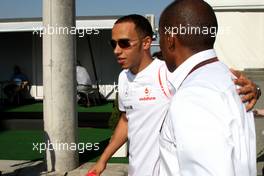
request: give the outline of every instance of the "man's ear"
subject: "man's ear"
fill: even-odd
[[[152,41],[151,37],[148,36],[144,38],[143,41],[143,46],[144,50],[148,50],[151,46]]]
[[[176,43],[176,38],[172,36],[167,36],[168,48],[171,52],[172,51],[175,49],[175,43],[176,45],[175,41]]]

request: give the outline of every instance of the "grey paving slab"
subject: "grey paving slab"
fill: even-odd
[[[2,172],[2,176],[85,176],[85,175],[88,170],[94,163],[86,163],[82,165],[76,169],[67,173],[63,173],[49,172],[50,173],[45,172],[45,168],[43,162],[44,161],[37,161],[33,162],[29,161],[24,161],[4,160],[0,160],[0,171]],[[102,176],[127,176],[128,166],[128,164],[110,164],[112,163],[108,164],[106,169],[103,173]]]

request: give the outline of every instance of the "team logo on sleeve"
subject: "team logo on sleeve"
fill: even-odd
[[[152,96],[151,95],[151,89],[146,87],[145,89],[144,87],[144,96],[140,98],[139,97],[139,101],[147,101],[156,100],[156,97]]]

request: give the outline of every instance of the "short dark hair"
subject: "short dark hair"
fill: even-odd
[[[144,17],[140,15],[136,14],[130,14],[132,15],[127,15],[120,18],[114,23],[116,24],[126,22],[131,22],[135,24],[135,26],[137,33],[143,36],[144,37],[148,36],[152,38],[153,37],[153,33],[151,25],[148,20]]]
[[[189,48],[194,51],[197,51],[212,48],[214,44],[218,27],[217,20],[214,12],[212,8],[209,4],[202,0],[178,0],[171,3],[163,12],[161,16],[159,26],[161,31],[166,27],[175,27],[179,29],[180,26],[198,27],[198,29],[206,28],[211,30],[214,29],[214,35],[208,32],[207,34],[202,33],[198,34],[188,33],[183,35],[181,34],[176,34],[177,37],[181,44]]]

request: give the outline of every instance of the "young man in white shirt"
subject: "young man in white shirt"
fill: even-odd
[[[236,91],[236,87],[233,82],[234,77],[226,66],[217,59],[215,51],[212,49],[216,38],[210,33],[194,33],[188,32],[184,33],[177,33],[175,29],[181,27],[193,27],[201,29],[217,29],[217,21],[213,9],[205,2],[201,0],[178,0],[170,4],[163,12],[160,21],[160,46],[168,68],[171,73],[169,80],[175,90],[175,94],[172,99],[168,113],[163,124],[160,139],[161,162],[159,170],[160,176],[256,176],[256,148],[254,118],[252,112],[247,112],[246,108]],[[165,29],[173,29],[173,32]]]
[[[147,19],[139,15],[128,15],[117,20],[112,30],[112,38],[111,43],[118,62],[124,70],[120,73],[118,86],[119,90],[119,108],[122,113],[118,124],[109,144],[100,158],[94,166],[90,169],[89,173],[94,173],[98,176],[103,172],[109,159],[119,147],[129,140],[129,167],[128,176],[154,176],[159,173],[155,169],[158,164],[159,150],[159,131],[169,104],[169,99],[172,93],[167,84],[166,66],[164,62],[151,57],[150,48],[152,40],[152,29]]]
[[[170,94],[166,81],[166,66],[164,62],[157,59],[153,60],[151,56],[150,50],[153,32],[148,20],[142,16],[138,15],[131,15],[118,19],[112,30],[112,38],[111,43],[118,62],[124,70],[120,73],[118,85],[119,108],[122,113],[118,124],[108,146],[95,166],[90,171],[99,175],[104,169],[108,160],[116,150],[128,140],[129,140],[129,169],[128,174],[131,176],[149,176],[153,175],[154,167],[158,160],[159,153],[158,136],[162,120],[167,110]]]

